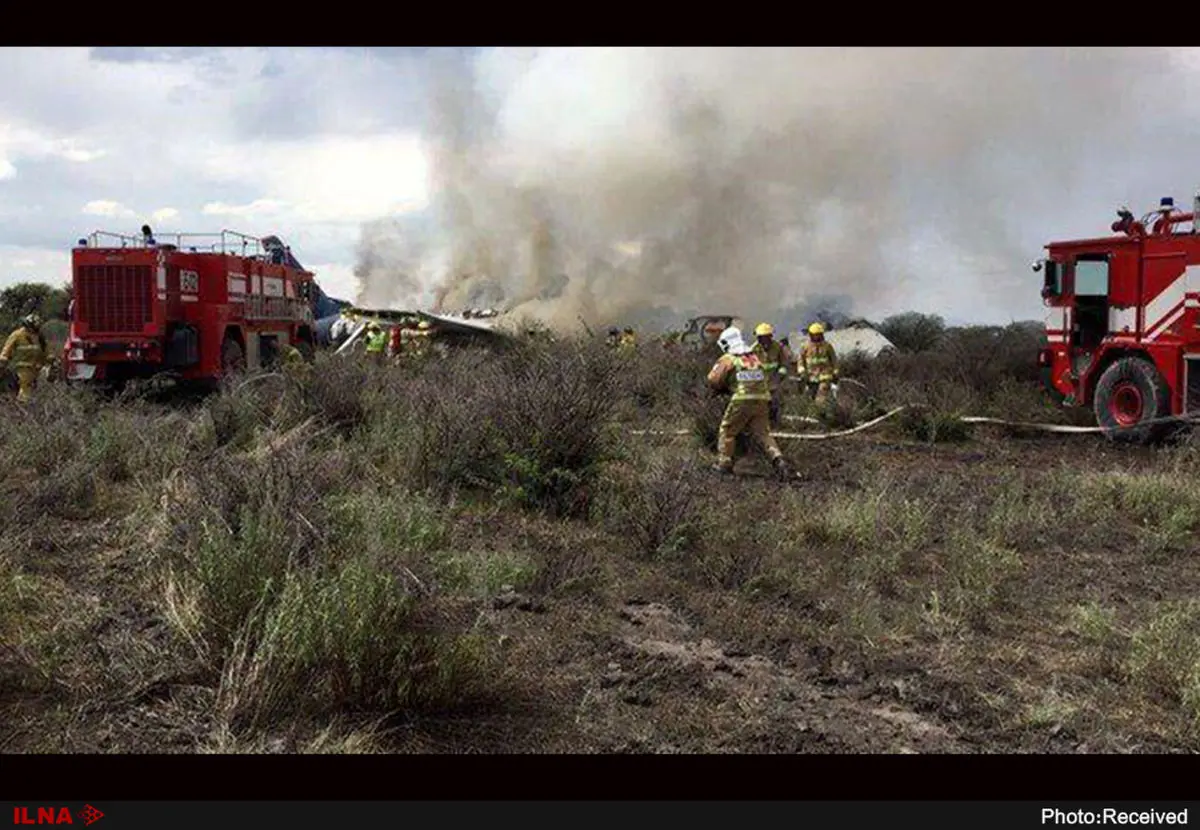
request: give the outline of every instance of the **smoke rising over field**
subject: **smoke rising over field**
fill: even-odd
[[[723,311],[778,320],[780,310],[818,295],[845,295],[859,314],[967,307],[1026,317],[1039,307],[1028,263],[1050,237],[1104,230],[1118,201],[1140,197],[1148,185],[1121,161],[1146,156],[1156,90],[1178,89],[1182,70],[1169,52],[1144,49],[593,48],[488,50],[467,67],[444,61],[433,66],[427,139],[436,193],[430,217],[384,219],[364,229],[358,272],[364,304],[433,303],[447,309],[499,304],[557,325],[627,321],[657,309]],[[1198,176],[1179,161],[1149,185],[1190,189]]]

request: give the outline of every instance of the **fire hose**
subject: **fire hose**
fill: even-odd
[[[1148,426],[1172,423],[1200,423],[1200,413],[1186,415],[1168,416],[1142,421],[1128,426],[1108,428],[1104,427],[1091,427],[1015,421],[983,416],[962,416],[953,419],[960,422],[997,425],[1046,432],[1072,434],[1116,433]],[[773,438],[786,440],[822,440],[846,436],[869,429],[907,410],[929,408],[921,403],[899,406],[880,416],[849,429],[830,432],[801,433],[793,432],[770,432]],[[632,435],[664,435],[681,436],[693,434],[691,430],[657,431],[653,430],[635,430]],[[818,419],[789,415],[783,415],[785,419],[819,424]]]

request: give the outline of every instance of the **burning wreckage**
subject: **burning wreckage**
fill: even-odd
[[[495,310],[487,309],[483,310],[469,309],[457,315],[441,314],[418,310],[396,309],[376,309],[347,306],[339,315],[320,327],[319,333],[324,345],[335,348],[338,354],[347,352],[364,339],[369,326],[374,322],[388,332],[394,350],[401,347],[404,342],[414,336],[432,336],[434,350],[463,347],[493,349],[504,347],[512,341],[512,334],[497,326],[495,319],[500,316]]]

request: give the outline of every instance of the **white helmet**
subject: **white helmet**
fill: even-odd
[[[737,328],[732,326],[723,330],[718,339],[718,344],[725,353],[737,355],[744,354],[749,351],[743,340],[741,331]]]

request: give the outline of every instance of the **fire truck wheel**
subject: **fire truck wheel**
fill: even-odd
[[[1170,415],[1170,397],[1167,385],[1155,366],[1146,359],[1138,357],[1125,357],[1116,361],[1105,370],[1097,385],[1094,397],[1094,408],[1098,424],[1106,430],[1106,436],[1111,440],[1133,443],[1147,443],[1162,433],[1164,425],[1133,426]]]
[[[227,337],[223,343],[221,353],[223,373],[228,374],[244,370],[245,366],[245,356],[241,346],[236,340],[231,337]]]

